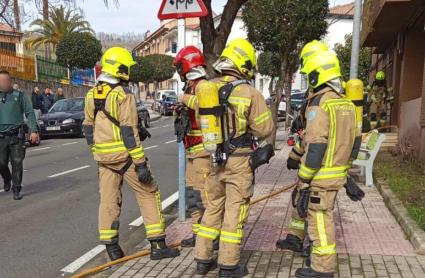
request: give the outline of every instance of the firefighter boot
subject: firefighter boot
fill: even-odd
[[[230,266],[232,267],[224,266],[220,266],[219,277],[222,278],[238,278],[246,276],[248,273],[247,267],[238,265],[236,266]]]
[[[151,252],[150,256],[151,260],[160,260],[166,258],[171,258],[176,257],[180,255],[180,251],[178,249],[174,248],[168,248],[165,242],[165,239],[161,239],[157,240],[152,240],[150,241],[151,245]]]
[[[288,234],[285,240],[278,240],[276,243],[276,247],[280,249],[286,250],[290,250],[294,252],[302,252],[303,250],[303,243],[299,237],[289,234]]]
[[[106,250],[112,262],[113,261],[114,261],[121,258],[125,256],[124,253],[118,243],[114,243],[110,244],[106,244]]]
[[[217,266],[217,262],[214,260],[210,260],[212,261],[198,261],[197,264],[197,274],[201,275],[205,275],[210,271],[216,268]]]
[[[16,200],[20,200],[24,197],[20,194],[21,188],[21,186],[14,186],[12,187],[13,195],[13,199]]]
[[[333,278],[335,274],[331,273],[326,273],[318,272],[309,267],[310,268],[301,268],[296,270],[295,276],[298,278]]]
[[[181,241],[181,247],[195,247],[196,239],[196,234],[193,234],[191,238],[185,239]]]

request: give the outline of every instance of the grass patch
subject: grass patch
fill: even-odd
[[[390,188],[402,202],[407,210],[411,218],[415,220],[418,225],[425,231],[425,174],[423,166],[418,162],[402,161],[400,157],[385,157],[385,159],[380,159],[376,161],[375,166],[376,175],[381,178],[384,178],[387,182]]]

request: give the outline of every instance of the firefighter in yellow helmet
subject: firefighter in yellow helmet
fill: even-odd
[[[304,64],[301,70],[307,76],[309,85],[313,92],[307,99],[305,141],[305,153],[302,157],[300,168],[298,172],[300,191],[295,201],[299,216],[308,218],[308,234],[312,242],[311,267],[301,268],[296,271],[296,277],[302,278],[311,277],[323,278],[332,276],[336,269],[336,257],[335,234],[333,215],[333,209],[338,191],[347,183],[347,172],[351,161],[356,155],[355,139],[359,134],[356,125],[356,111],[353,103],[341,95],[343,91],[340,68],[338,59],[334,54],[323,51],[319,51],[310,57]]]
[[[213,80],[218,86],[222,107],[225,113],[222,117],[222,126],[224,142],[218,146],[218,151],[214,157],[217,159],[217,166],[213,167],[207,181],[206,191],[208,203],[200,226],[196,243],[195,259],[197,263],[197,274],[205,274],[214,267],[215,263],[213,259],[213,241],[219,237],[220,243],[218,258],[218,263],[220,267],[219,277],[244,277],[247,273],[247,269],[239,265],[240,261],[241,244],[243,237],[243,228],[248,215],[250,199],[253,193],[254,170],[259,164],[267,162],[273,154],[273,149],[270,145],[253,151],[254,137],[263,139],[270,135],[274,129],[274,123],[270,112],[261,93],[254,88],[250,83],[254,76],[256,64],[256,54],[253,46],[246,39],[239,39],[229,42],[218,60],[213,66],[221,76]],[[222,109],[215,111],[208,111],[213,114],[220,113]],[[200,110],[201,114],[208,112]]]
[[[305,218],[299,216],[298,211],[293,209],[288,229],[288,233],[285,239],[279,240],[276,243],[277,248],[288,250],[295,252],[302,252],[306,229],[305,226]],[[291,128],[291,132],[298,133],[299,135],[299,139],[289,154],[287,162],[287,168],[291,170],[298,170],[300,167],[301,159],[305,152],[305,142],[303,139],[306,126],[306,114],[307,103],[306,101],[302,107],[300,115],[293,121]],[[308,60],[316,53],[321,51],[325,52],[329,50],[328,46],[325,44],[316,40],[313,40],[305,45],[302,50],[300,55],[301,67],[303,67]],[[296,187],[293,192],[291,200],[294,207],[295,207],[295,200],[297,200],[300,188]]]
[[[138,118],[135,97],[128,88],[128,83],[131,67],[136,64],[131,55],[126,49],[119,47],[112,47],[105,52],[101,60],[102,72],[98,79],[99,84],[87,93],[85,101],[85,118],[83,126],[87,142],[99,167],[98,171],[100,192],[99,223],[99,231],[100,241],[106,245],[106,250],[111,260],[115,260],[125,256],[118,243],[119,235],[119,218],[122,200],[121,189],[124,180],[131,186],[134,191],[144,219],[147,237],[151,244],[151,259],[156,260],[178,256],[179,250],[167,248],[165,241],[165,223],[161,211],[160,193],[152,175],[142,146],[138,128]]]
[[[387,89],[385,72],[381,70],[376,73],[374,83],[373,81],[372,87],[369,93],[368,99],[369,107],[369,116],[371,127],[372,128],[380,127],[385,125],[388,120],[388,106],[392,104],[393,101],[392,90]]]

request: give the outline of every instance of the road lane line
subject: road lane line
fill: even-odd
[[[166,209],[168,207],[176,201],[178,200],[178,194],[179,192],[177,191],[166,199],[161,203],[162,207],[162,210]],[[143,217],[141,216],[129,224],[129,226],[137,227],[141,226],[144,222]]]
[[[66,171],[52,175],[48,176],[48,178],[52,178],[56,177],[70,173],[78,171],[84,169],[91,167],[90,165],[86,165],[81,167],[76,168]]]
[[[150,146],[143,149],[146,150],[156,148],[158,147],[158,145],[152,145],[154,146]]]
[[[165,142],[165,144],[168,144],[173,143],[177,141],[176,139],[173,140]]]
[[[170,124],[169,124],[162,126],[163,128],[166,127],[170,126]]]
[[[65,143],[61,145],[64,146],[72,145],[80,143],[81,142],[71,142],[69,143]]]
[[[39,151],[49,149],[52,147],[43,147],[41,148],[30,149],[27,151]]]
[[[153,130],[161,128],[162,127],[154,127],[150,128],[150,130]]]
[[[73,273],[77,270],[81,268],[81,267],[99,254],[105,250],[105,245],[97,245],[97,246],[86,253],[82,256],[71,263],[65,267],[61,269],[61,272],[69,273]]]

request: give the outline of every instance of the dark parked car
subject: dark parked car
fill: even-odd
[[[172,114],[174,110],[174,106],[176,105],[177,101],[177,97],[173,96],[166,96],[161,102],[160,111],[159,111],[161,115],[172,115]]]
[[[82,125],[84,118],[84,98],[71,98],[57,101],[52,107],[47,114],[42,115],[39,120],[38,123],[40,127],[42,137],[61,136],[65,135],[82,137],[84,136],[83,132]]]
[[[305,96],[306,92],[304,92],[297,90],[293,90],[291,94],[291,108],[294,110],[299,110],[302,106],[305,100]]]
[[[144,102],[142,101],[138,101],[136,104],[137,111],[140,119],[145,127],[148,128],[150,127],[150,115],[148,110],[144,104]]]

